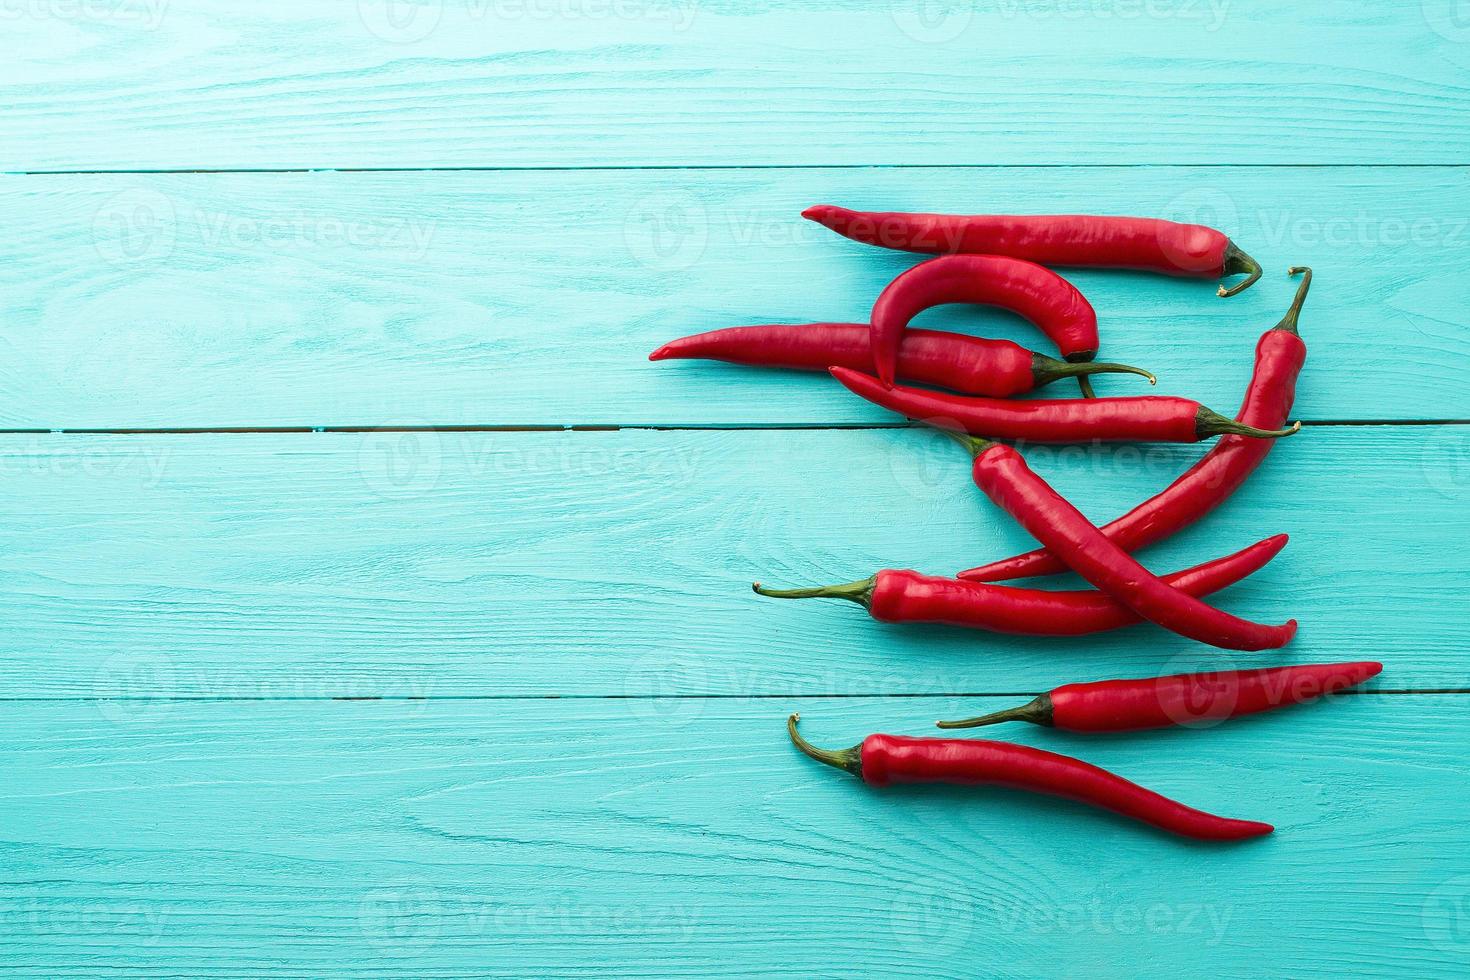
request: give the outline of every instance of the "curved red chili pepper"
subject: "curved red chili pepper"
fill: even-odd
[[[1258,624],[1226,613],[1169,586],[1117,546],[1072,505],[1029,468],[1019,453],[1009,447],[971,436],[956,435],[974,454],[972,477],[977,486],[1033,536],[1087,581],[1150,621],[1186,637],[1227,649],[1254,650],[1282,647],[1294,636],[1297,626],[1295,619],[1281,625]]]
[[[1001,397],[1024,393],[1064,377],[1078,377],[1098,373],[1133,373],[1155,380],[1150,373],[1127,365],[1103,363],[1066,363],[1006,341],[928,330],[912,330],[903,335],[898,368],[904,378],[978,395]],[[867,371],[873,371],[869,325],[850,323],[815,323],[744,326],[712,331],[671,341],[649,355],[649,359],[705,358],[745,365],[809,370],[827,370],[832,364]]]
[[[1206,226],[1145,218],[1086,215],[961,215],[891,212],[863,212],[826,204],[807,208],[801,215],[853,240],[892,249],[931,254],[973,253],[1012,256],[1046,265],[1134,269],[1181,277],[1218,278],[1244,274],[1248,277],[1232,287],[1219,286],[1218,295],[1229,296],[1241,292],[1260,278],[1262,267],[1221,232]]]
[[[899,386],[884,386],[877,377],[834,365],[829,372],[849,390],[885,408],[936,427],[1005,439],[1039,442],[1142,441],[1193,442],[1227,433],[1256,438],[1276,438],[1290,435],[1300,430],[1300,424],[1272,431],[1251,427],[1223,416],[1190,399],[1163,396],[1021,401],[968,397]]]
[[[1269,453],[1275,441],[1225,436],[1199,461],[1164,490],[1100,529],[1123,551],[1132,552],[1163,539],[1199,519],[1231,496]],[[1296,380],[1306,357],[1306,348],[1298,332],[1299,316],[1311,282],[1311,269],[1294,266],[1290,273],[1304,275],[1290,309],[1279,324],[1262,335],[1256,349],[1254,373],[1237,419],[1244,424],[1269,429],[1284,425],[1294,400]],[[1043,548],[958,573],[960,578],[981,581],[997,581],[1065,572],[1066,564]]]
[[[894,383],[901,341],[912,317],[933,306],[961,302],[1000,306],[1029,320],[1050,337],[1068,362],[1091,361],[1099,348],[1096,312],[1078,290],[1059,275],[1039,265],[1024,260],[992,255],[949,255],[925,261],[899,274],[883,291],[874,305],[871,318],[873,358],[878,376],[886,385]]]
[[[778,598],[840,598],[862,605],[875,620],[891,623],[937,623],[1017,635],[1076,636],[1111,630],[1139,622],[1141,617],[1113,598],[1095,590],[1055,591],[999,586],[924,575],[913,571],[884,569],[865,580],[843,585],[777,591],[755,583],[753,588],[758,594]],[[1169,586],[1196,597],[1214,593],[1254,573],[1274,558],[1287,543],[1287,535],[1281,533],[1235,553],[1164,577]]]
[[[857,776],[872,787],[911,783],[947,783],[965,785],[992,785],[1064,798],[1113,812],[1181,836],[1205,840],[1232,840],[1270,834],[1275,828],[1266,823],[1225,818],[1187,806],[1082,760],[1031,747],[987,740],[900,737],[882,734],[869,735],[860,745],[837,751],[820,749],[805,741],[797,730],[798,714],[788,717],[788,734],[798,749],[814,759]]]
[[[1028,704],[961,721],[940,721],[938,727],[947,729],[968,728],[1018,720],[1080,733],[1134,731],[1217,722],[1312,700],[1360,684],[1382,671],[1381,662],[1347,662],[1297,665],[1251,670],[1214,672],[1063,685],[1041,695]]]

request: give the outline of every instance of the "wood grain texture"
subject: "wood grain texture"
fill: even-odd
[[[1463,284],[1470,271],[1470,171],[1463,169],[1132,169],[852,170],[15,177],[0,182],[9,231],[0,241],[0,425],[9,428],[438,424],[479,425],[865,423],[894,418],[819,377],[693,362],[648,363],[645,355],[674,336],[740,323],[864,320],[883,285],[914,258],[849,242],[797,217],[801,207],[823,199],[873,207],[1146,213],[1216,224],[1235,235],[1269,269],[1267,279],[1240,296],[1220,301],[1209,282],[1093,272],[1072,274],[1101,314],[1104,355],[1143,364],[1160,375],[1161,388],[1233,413],[1248,378],[1255,338],[1280,318],[1293,292],[1285,267],[1308,262],[1318,274],[1302,326],[1312,351],[1296,405],[1304,419],[1470,419]],[[1047,341],[1029,325],[1000,312],[955,306],[926,313],[920,322],[1001,336],[1041,349]],[[1148,391],[1132,378],[1098,382],[1110,394]]]
[[[1273,564],[1219,598],[1226,609],[1269,622],[1299,616],[1302,632],[1286,651],[1233,656],[1145,626],[1069,642],[876,623],[848,602],[768,600],[750,594],[751,580],[793,586],[852,581],[887,566],[945,573],[1027,547],[1027,538],[968,482],[968,462],[951,442],[924,430],[322,434],[95,437],[12,435],[0,478],[0,687],[13,696],[189,696],[244,697],[760,694],[1038,691],[1066,681],[1226,666],[1373,658],[1392,663],[1395,689],[1465,688],[1470,558],[1458,544],[1470,538],[1470,426],[1314,428],[1281,444],[1245,488],[1201,525],[1144,554],[1156,570],[1185,567],[1285,530],[1294,540]],[[1034,451],[1032,464],[1097,520],[1109,519],[1163,486],[1203,451],[1201,446]]]
[[[1370,5],[1314,0],[933,3],[529,0],[317,0],[241,5],[212,0],[0,1],[0,429],[386,426],[682,426],[692,431],[122,435],[0,434],[0,972],[32,977],[545,976],[1464,976],[1470,968],[1470,834],[1463,817],[1466,695],[1470,641],[1470,425],[1321,425],[1282,445],[1241,494],[1197,528],[1145,554],[1151,568],[1177,568],[1286,530],[1294,541],[1272,565],[1219,599],[1243,616],[1302,619],[1299,639],[1281,654],[1224,655],[1146,626],[1067,644],[873,623],[852,605],[758,600],[751,578],[794,585],[853,579],[888,563],[946,573],[1027,543],[971,486],[956,448],[915,430],[816,431],[890,420],[820,378],[643,359],[672,335],[745,322],[864,318],[881,285],[912,260],[843,241],[795,217],[816,200],[894,209],[1135,212],[1221,226],[1266,265],[1267,280],[1227,303],[1204,283],[1085,273],[1075,279],[1101,311],[1106,354],[1156,369],[1166,390],[1234,409],[1256,337],[1286,306],[1288,263],[1316,268],[1298,413],[1310,422],[1470,419],[1464,284],[1470,271],[1470,30],[1452,0]],[[931,719],[990,710],[1068,680],[1369,656],[1388,664],[1369,692],[1208,730],[1093,739],[1017,727],[995,734],[1085,757],[1200,807],[1276,822],[1279,834],[1243,847],[1196,847],[1072,805],[992,791],[871,791],[794,753],[780,727],[793,709],[819,744],[846,745],[875,730],[932,735]],[[1203,451],[1203,446],[1032,452],[1033,464],[1100,521],[1157,490]],[[1041,344],[1034,332],[1002,317],[949,308],[926,321]]]
[[[1324,0],[1156,0],[1147,4],[1029,0],[944,7],[917,2],[740,3],[678,0],[620,3],[471,0],[305,0],[235,9],[216,0],[119,0],[110,4],[15,3],[9,10],[0,63],[9,109],[0,137],[0,168],[32,170],[670,165],[1158,163],[1462,163],[1470,149],[1467,31],[1449,0],[1362,6]]]
[[[1006,736],[1091,760],[1200,807],[1274,821],[1275,836],[1233,847],[1190,844],[1073,804],[994,789],[904,788],[874,791],[796,754],[781,731],[785,713],[800,709],[808,736],[822,744],[849,745],[875,729],[923,735],[936,715],[997,707],[1014,699],[918,699],[546,702],[152,703],[121,713],[98,703],[8,703],[0,714],[0,805],[4,812],[0,968],[45,976],[751,976],[1134,976],[1146,948],[1150,974],[1455,976],[1470,963],[1462,916],[1470,896],[1470,827],[1463,818],[1463,750],[1470,698],[1368,694],[1200,731],[1090,740],[1026,728]]]

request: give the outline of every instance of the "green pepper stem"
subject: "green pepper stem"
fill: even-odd
[[[786,599],[831,598],[843,599],[857,603],[867,608],[871,602],[876,582],[876,576],[845,584],[786,590],[769,589],[758,582],[752,584],[753,591],[763,596]]]
[[[800,714],[794,713],[788,717],[787,728],[791,741],[800,751],[824,764],[841,769],[861,778],[862,774],[861,763],[861,745],[842,750],[828,750],[819,748],[806,741],[799,733],[797,729]]]
[[[1300,314],[1312,280],[1312,270],[1307,267],[1292,266],[1288,271],[1289,275],[1294,276],[1301,274],[1303,277],[1292,303],[1284,317],[1273,329],[1282,330],[1295,335],[1299,335],[1298,323]]]
[[[1042,694],[1027,704],[995,712],[982,716],[956,721],[937,721],[936,726],[942,729],[957,729],[978,727],[1012,721],[1022,721],[1045,726],[1053,725],[1052,703],[1049,694]]]
[[[1293,435],[1301,429],[1301,423],[1297,421],[1287,428],[1272,430],[1257,428],[1226,417],[1202,405],[1196,415],[1196,433],[1201,439],[1219,435],[1237,435],[1256,438],[1279,438]]]
[[[1085,398],[1095,398],[1096,396],[1088,375],[1076,375],[1081,394]],[[1068,362],[1090,362],[1094,360],[1097,354],[1095,350],[1070,353],[1064,358]]]
[[[932,426],[935,430],[960,444],[971,454],[972,458],[977,457],[986,450],[997,444],[993,441],[940,426]]]
[[[1263,270],[1259,263],[1252,258],[1232,242],[1228,240],[1224,256],[1222,276],[1226,277],[1246,273],[1247,278],[1229,288],[1222,284],[1218,287],[1217,294],[1221,297],[1233,296],[1248,288],[1261,278]]]
[[[1129,373],[1147,378],[1152,386],[1158,382],[1152,373],[1140,368],[1120,363],[1091,361],[1085,362],[1071,362],[1059,360],[1039,353],[1033,355],[1032,364],[1033,380],[1036,387],[1047,385],[1062,378],[1075,377],[1080,379],[1093,374],[1112,373]]]

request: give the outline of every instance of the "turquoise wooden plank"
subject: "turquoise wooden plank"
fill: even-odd
[[[18,4],[0,56],[8,109],[0,141],[0,168],[8,170],[505,166],[1137,163],[1460,163],[1470,150],[1465,74],[1470,58],[1465,28],[1448,0],[1356,7],[1323,0],[1160,0],[1146,4],[1076,4],[1034,0],[939,9],[919,2],[738,3],[519,4],[466,0],[310,0],[239,8],[217,0],[123,0],[104,4]]]
[[[0,179],[8,230],[0,249],[0,425],[17,428],[421,424],[727,424],[876,422],[892,418],[820,378],[705,364],[646,362],[647,352],[683,333],[740,323],[866,318],[874,297],[912,258],[851,243],[796,217],[803,206],[824,199],[877,207],[1141,212],[1220,224],[1270,270],[1262,284],[1228,301],[1215,298],[1212,283],[1093,272],[1074,275],[1101,313],[1105,353],[1154,368],[1165,391],[1189,394],[1228,413],[1240,402],[1257,335],[1278,320],[1293,291],[1284,267],[1307,261],[1319,275],[1303,324],[1312,350],[1297,406],[1304,419],[1470,418],[1470,383],[1463,368],[1464,280],[1470,273],[1470,182],[1465,169],[1085,169],[877,170],[107,176]],[[1037,331],[1003,314],[952,307],[926,314],[925,321],[1045,345]],[[1109,393],[1137,392],[1137,382],[1101,382]]]
[[[1220,596],[1225,608],[1263,621],[1299,617],[1302,632],[1286,651],[1232,656],[1145,626],[1073,642],[1004,637],[955,629],[876,624],[850,603],[764,600],[750,593],[751,580],[795,586],[856,580],[886,566],[946,573],[1026,547],[1027,539],[968,483],[968,462],[950,441],[920,430],[432,433],[106,437],[10,435],[0,443],[0,689],[15,697],[142,696],[246,697],[1032,692],[1072,680],[1222,666],[1376,658],[1392,664],[1395,689],[1465,688],[1470,637],[1470,558],[1459,544],[1470,538],[1470,426],[1313,428],[1281,445],[1237,496],[1199,525],[1145,556],[1159,570],[1182,568],[1284,530],[1294,540],[1271,566]],[[1204,451],[1200,446],[1030,452],[1033,464],[1098,521],[1113,517],[1165,484]]]
[[[1151,975],[1462,976],[1470,956],[1462,918],[1470,887],[1470,827],[1463,818],[1463,768],[1470,698],[1368,695],[1196,731],[1089,740],[1031,729],[1006,732],[1014,739],[1081,756],[1207,809],[1274,820],[1275,836],[1236,847],[1186,843],[1075,805],[998,790],[913,788],[874,791],[800,756],[784,741],[783,715],[800,709],[809,738],[843,746],[874,730],[924,734],[933,716],[1009,704],[1015,699],[490,702],[7,704],[0,714],[0,815],[4,828],[0,967],[41,976],[751,976],[1135,976],[1145,947]]]

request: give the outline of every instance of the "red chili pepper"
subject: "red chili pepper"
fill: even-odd
[[[961,721],[940,721],[937,726],[946,729],[969,728],[1016,720],[1081,733],[1134,731],[1211,723],[1309,701],[1361,683],[1381,672],[1382,664],[1375,662],[1296,665],[1263,669],[1164,676],[1146,679],[1113,680],[1060,686],[1025,705]]]
[[[1031,747],[981,739],[917,738],[876,734],[868,736],[859,746],[837,751],[820,749],[807,742],[797,731],[797,713],[788,717],[788,735],[799,750],[822,763],[847,771],[874,787],[908,783],[946,783],[966,785],[992,785],[1065,798],[1116,813],[1178,835],[1205,840],[1231,840],[1270,834],[1275,828],[1270,824],[1222,817],[1194,809],[1081,760]]]
[[[1006,341],[928,330],[911,330],[902,339],[898,371],[906,379],[978,395],[1005,397],[1030,391],[1064,377],[1078,377],[1098,373],[1133,373],[1155,381],[1150,373],[1131,366],[1106,363],[1066,363]],[[866,371],[873,371],[869,325],[852,323],[813,323],[746,326],[718,330],[674,340],[650,354],[648,359],[705,358],[746,365],[823,371],[833,364]]]
[[[1012,311],[1033,323],[1052,339],[1067,362],[1093,361],[1098,347],[1097,321],[1093,308],[1074,286],[1052,271],[1024,260],[992,255],[949,255],[925,261],[899,274],[880,294],[871,315],[873,359],[878,377],[886,384],[894,383],[900,346],[905,331],[913,317],[932,306],[961,302],[999,306]]]
[[[889,387],[870,375],[834,365],[829,372],[849,390],[885,408],[936,427],[1005,439],[1039,442],[1139,441],[1194,442],[1226,433],[1262,439],[1293,435],[1301,425],[1270,431],[1249,426],[1223,416],[1190,399],[1156,396],[1024,401],[967,397],[899,386]]]
[[[1225,436],[1199,461],[1164,490],[1101,529],[1123,551],[1132,552],[1163,539],[1199,519],[1231,496],[1269,453],[1274,441]],[[1298,319],[1311,282],[1311,269],[1294,267],[1291,274],[1304,273],[1293,303],[1280,324],[1263,334],[1256,348],[1254,373],[1237,419],[1244,424],[1268,429],[1283,426],[1292,406],[1297,378],[1306,357],[1306,348],[1298,333]],[[1067,570],[1064,562],[1043,548],[959,573],[960,578],[982,581],[996,581],[1053,574]]]
[[[1159,579],[1109,539],[1081,513],[1028,467],[1021,455],[1012,448],[980,438],[949,433],[968,447],[974,457],[972,476],[977,486],[1079,575],[1144,618],[1181,635],[1222,648],[1248,650],[1283,647],[1296,632],[1296,620],[1277,626],[1253,623],[1214,608]]]
[[[1141,617],[1108,595],[1094,590],[1055,591],[999,586],[924,575],[913,571],[885,569],[864,580],[843,585],[777,591],[754,583],[756,593],[774,598],[840,598],[862,605],[875,620],[892,623],[937,623],[1018,635],[1075,636],[1111,630],[1139,622]],[[1252,574],[1270,561],[1287,544],[1287,535],[1281,533],[1235,553],[1164,577],[1169,586],[1195,597],[1211,594]]]
[[[965,215],[854,211],[833,205],[817,205],[804,210],[802,215],[850,239],[887,248],[922,253],[973,253],[1012,256],[1046,265],[1135,269],[1182,277],[1216,278],[1245,274],[1247,278],[1233,287],[1219,286],[1220,297],[1242,292],[1260,278],[1262,267],[1221,232],[1209,227],[1147,218],[1084,215]]]

